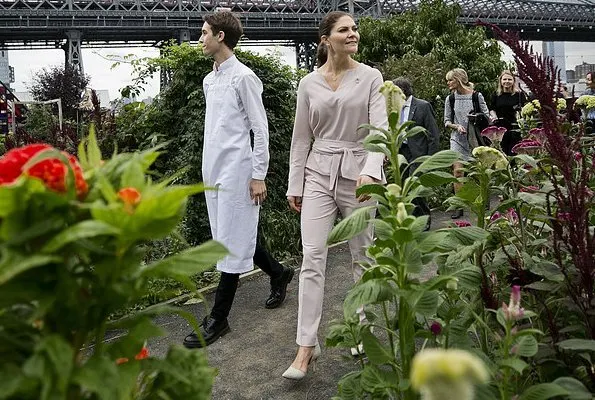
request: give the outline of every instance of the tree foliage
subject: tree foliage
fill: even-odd
[[[81,73],[79,70],[68,65],[61,65],[48,68],[44,68],[37,73],[28,89],[36,101],[43,101],[60,98],[62,101],[63,112],[65,116],[73,118],[76,116],[76,108],[80,100],[81,94],[90,81],[90,77]]]
[[[213,60],[203,56],[201,48],[184,44],[169,46],[159,59],[134,61],[138,73],[135,85],[125,88],[126,93],[138,93],[138,86],[145,82],[148,75],[155,73],[161,67],[169,69],[172,73],[172,81],[151,106],[127,105],[119,114],[116,121],[119,146],[144,148],[164,143],[166,153],[156,165],[162,175],[171,175],[185,167],[185,173],[180,179],[188,183],[202,181],[201,171],[205,105],[202,83],[205,76],[212,70]],[[262,237],[270,249],[296,254],[300,247],[298,218],[288,211],[285,193],[288,168],[289,151],[295,107],[295,97],[298,74],[290,67],[282,64],[278,58],[271,56],[258,56],[250,52],[237,50],[236,54],[239,59],[255,72],[264,84],[263,99],[269,124],[270,138],[269,148],[271,157],[267,179],[268,197],[261,211],[260,229]],[[198,244],[211,236],[203,195],[194,197],[191,201],[183,232],[188,241]],[[283,226],[283,233],[278,228]]]
[[[448,92],[445,82],[445,75],[448,70],[457,67],[465,69],[478,89],[488,98],[495,88],[498,75],[506,65],[500,60],[501,51],[496,41],[488,38],[483,27],[468,28],[456,22],[461,10],[458,5],[448,5],[442,0],[423,0],[416,10],[392,16],[382,20],[363,18],[359,23],[361,35],[359,60],[376,66],[383,72],[385,79],[393,79],[399,76],[405,76],[412,81],[417,96],[432,102],[437,110],[441,110],[444,102],[435,100],[437,97],[444,98]]]

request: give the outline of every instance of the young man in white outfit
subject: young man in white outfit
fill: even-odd
[[[205,54],[214,58],[214,69],[204,78],[203,85],[206,102],[202,167],[204,184],[218,189],[205,193],[210,224],[213,238],[226,246],[230,254],[217,264],[221,277],[216,293],[213,308],[200,327],[200,334],[208,346],[230,330],[227,318],[233,302],[241,274],[252,270],[254,262],[271,277],[271,295],[265,305],[266,309],[278,307],[284,300],[287,286],[295,273],[292,268],[284,267],[270,257],[263,248],[257,246],[257,229],[260,207],[267,195],[265,181],[269,160],[268,140],[269,136],[267,119],[262,100],[262,83],[253,71],[237,60],[233,51],[243,32],[239,19],[226,10],[205,17],[200,40]],[[191,348],[202,347],[203,343],[197,333],[193,332],[184,339],[184,346]],[[254,143],[252,148],[250,131],[254,137]]]

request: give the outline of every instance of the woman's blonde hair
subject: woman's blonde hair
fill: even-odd
[[[446,75],[446,80],[454,80],[458,82],[459,86],[465,89],[469,90],[473,90],[474,84],[469,81],[468,76],[465,70],[460,68],[456,68],[449,71]]]
[[[509,70],[505,70],[499,75],[498,82],[497,95],[501,95],[504,91],[501,81],[502,77],[505,75],[510,75],[513,79],[513,89],[512,93],[515,93],[520,92],[520,88],[519,88],[516,76]]]

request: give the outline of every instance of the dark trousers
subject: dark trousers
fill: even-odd
[[[227,273],[222,272],[218,286],[216,291],[214,304],[211,313],[211,317],[217,320],[222,320],[228,317],[230,311],[234,300],[238,285],[240,274]],[[280,263],[271,256],[265,248],[257,243],[253,260],[254,264],[258,266],[261,270],[271,277],[271,281],[280,277],[284,268]]]
[[[412,202],[415,206],[413,213],[413,215],[417,217],[425,215],[431,216],[431,210],[425,197],[416,197]],[[400,150],[400,152],[410,163],[413,159],[413,157],[407,143],[404,143]],[[415,165],[410,165],[403,177],[404,179],[408,177],[412,173],[413,173],[419,164],[413,164]]]

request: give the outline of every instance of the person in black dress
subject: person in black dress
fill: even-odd
[[[513,155],[511,148],[521,140],[520,132],[518,130],[516,112],[527,102],[527,98],[524,93],[520,90],[515,76],[511,71],[505,70],[500,74],[497,93],[492,98],[490,115],[493,120],[495,125],[507,128],[508,130],[505,134],[501,143],[502,150],[508,155]]]

